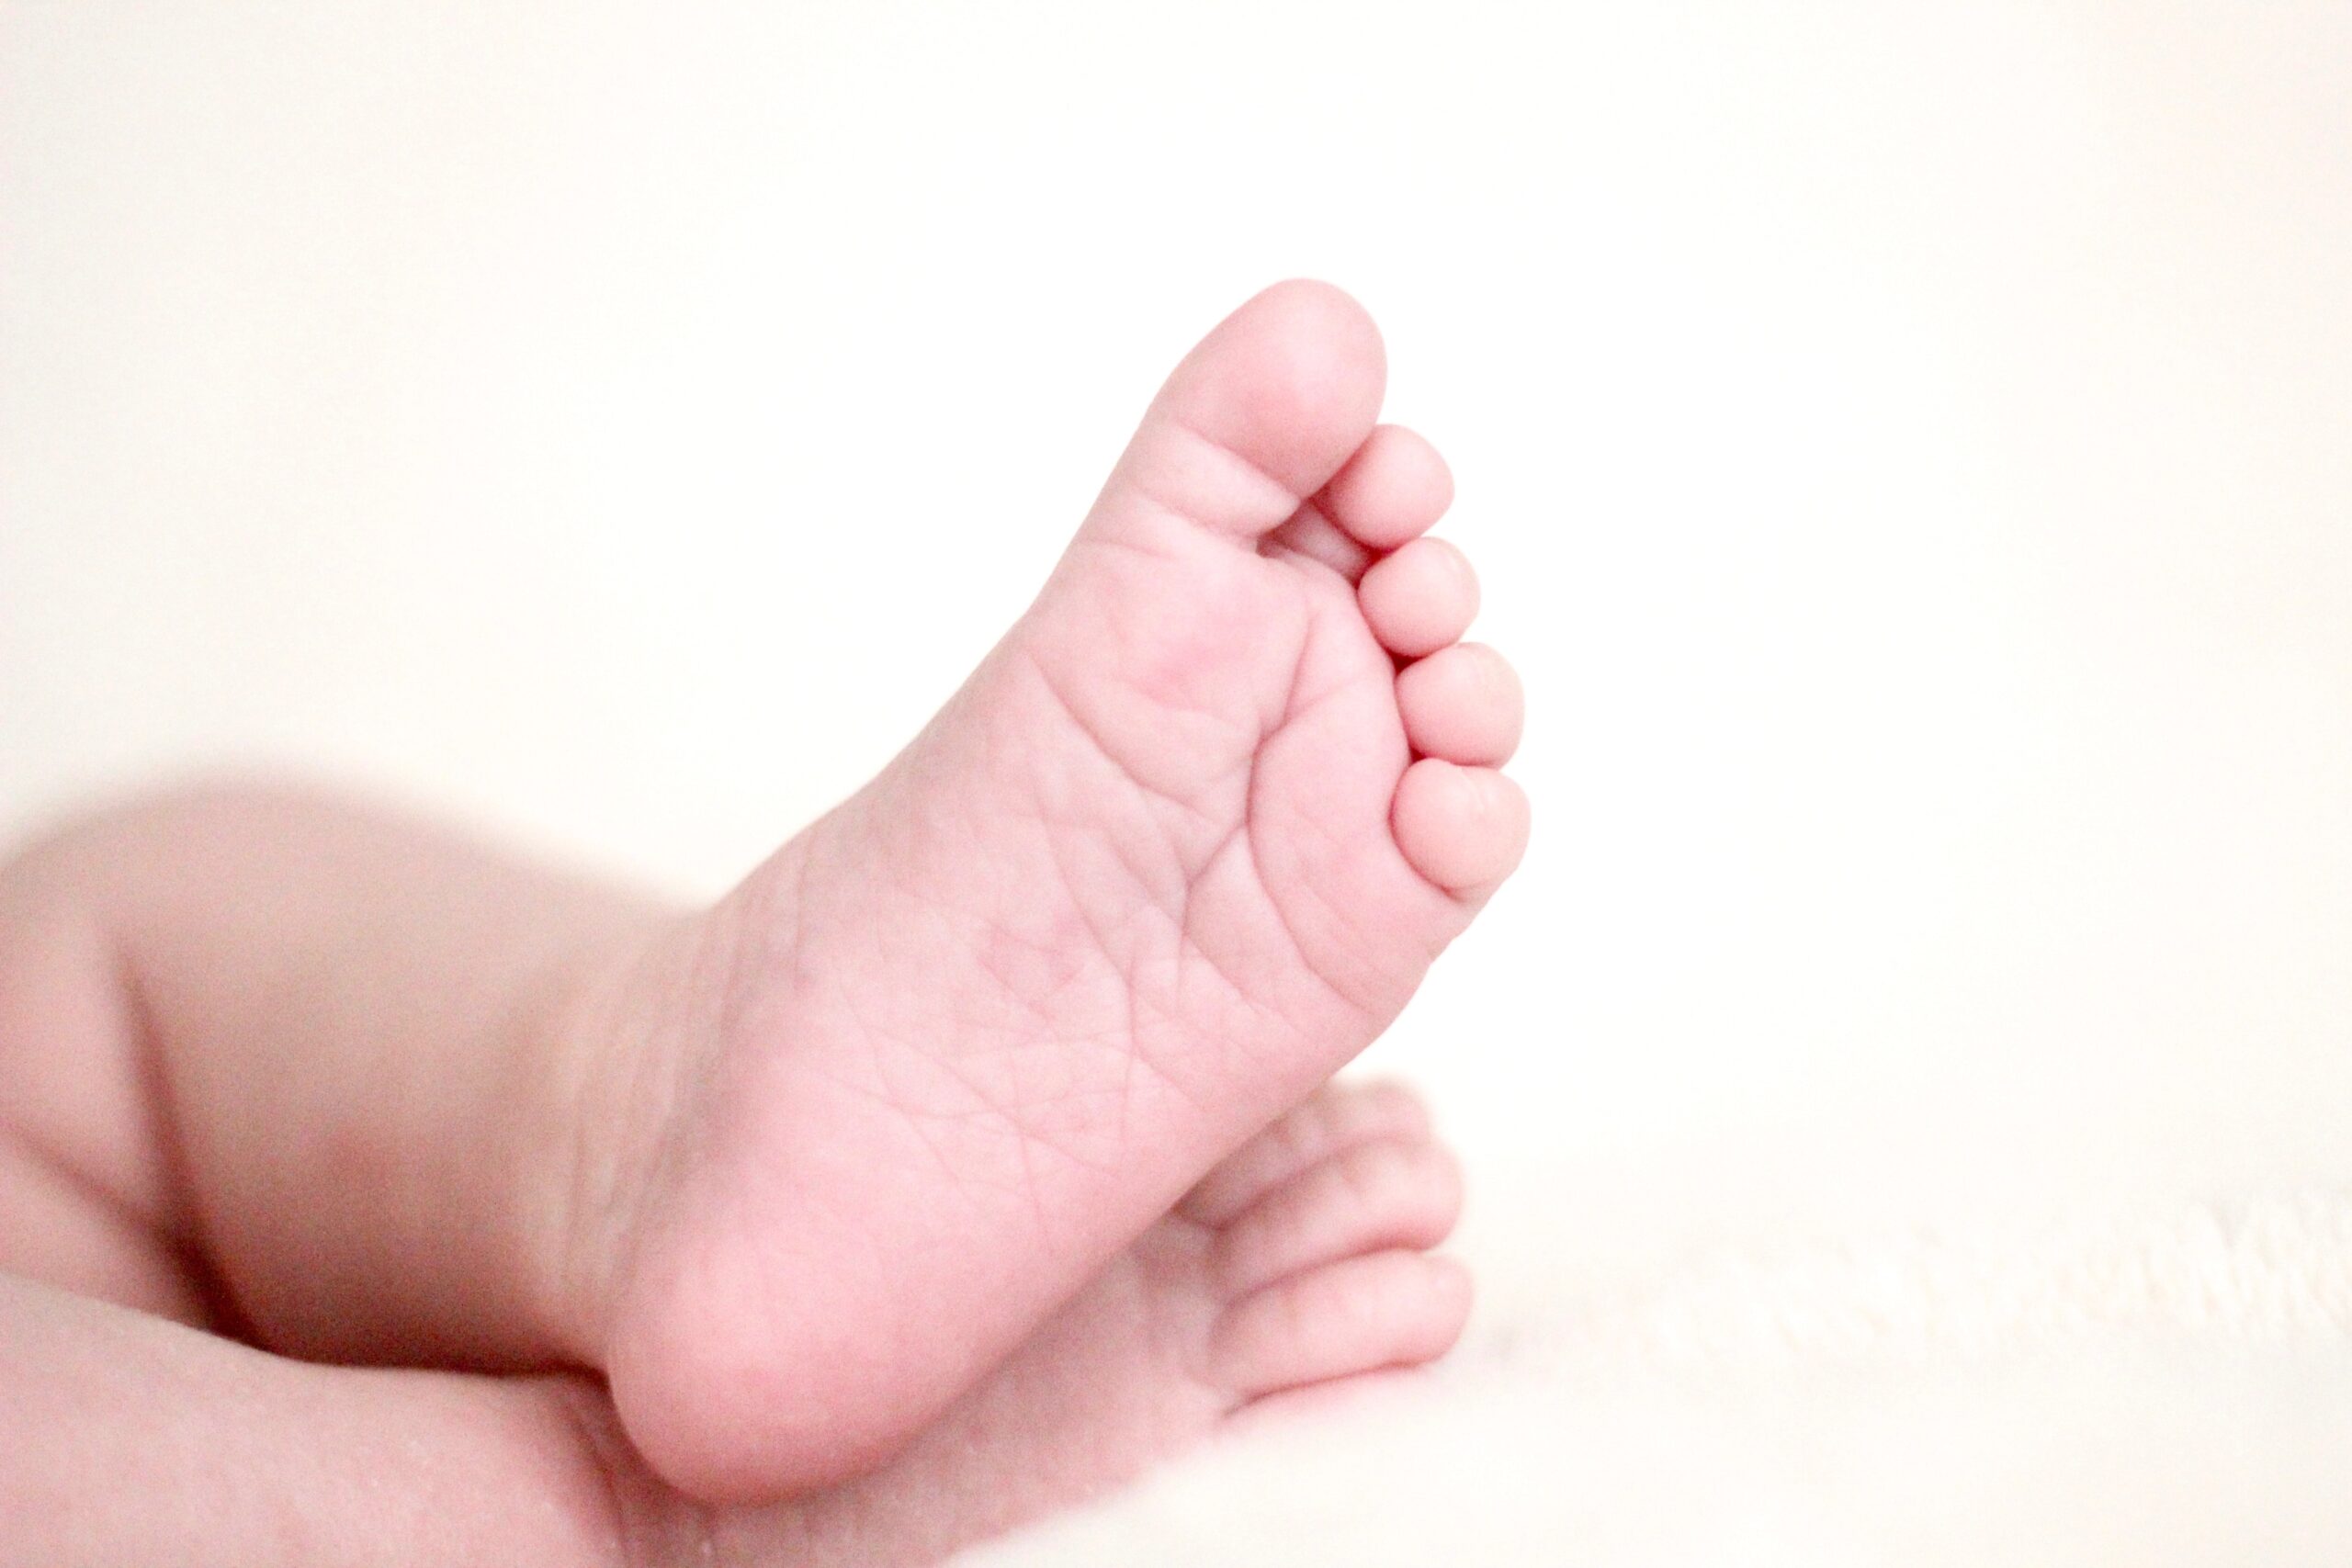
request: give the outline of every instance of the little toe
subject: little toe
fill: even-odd
[[[1208,1374],[1220,1386],[1248,1399],[1386,1368],[1419,1365],[1440,1357],[1457,1341],[1468,1316],[1471,1292],[1467,1271],[1452,1259],[1407,1249],[1370,1254],[1297,1275],[1254,1294],[1229,1309],[1213,1331],[1208,1358]]]
[[[1417,660],[1458,641],[1475,616],[1479,604],[1479,587],[1470,562],[1459,548],[1442,539],[1425,537],[1409,541],[1363,572],[1358,599],[1366,621],[1377,640],[1393,655]]]
[[[1428,1140],[1431,1131],[1428,1111],[1417,1094],[1398,1083],[1332,1083],[1268,1127],[1209,1173],[1179,1205],[1178,1213],[1187,1219],[1210,1226],[1225,1226],[1276,1189],[1354,1145],[1384,1139]]]
[[[1442,649],[1408,666],[1396,678],[1396,698],[1407,738],[1417,753],[1467,766],[1494,767],[1507,761],[1517,747],[1523,725],[1524,695],[1517,672],[1498,653],[1482,644],[1462,643]]]
[[[1239,1298],[1297,1273],[1367,1254],[1396,1248],[1424,1250],[1443,1242],[1460,1215],[1463,1186],[1458,1164],[1444,1148],[1426,1140],[1387,1139],[1358,1145],[1328,1160],[1264,1197],[1220,1233],[1208,1257],[1213,1280],[1230,1298]]]
[[[1442,517],[1453,500],[1453,481],[1444,460],[1427,439],[1399,425],[1378,425],[1323,488],[1318,499],[1322,512],[1357,540],[1375,552],[1394,549],[1426,532]]]
[[[1425,758],[1410,766],[1400,780],[1392,808],[1392,829],[1403,858],[1425,879],[1463,897],[1482,896],[1514,870],[1524,852],[1529,831],[1529,806],[1525,795],[1512,781],[1490,768],[1463,766],[1437,758]]]

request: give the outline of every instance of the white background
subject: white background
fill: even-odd
[[[1431,1089],[1483,1194],[1468,1242],[1504,1304],[1530,1269],[1600,1277],[1708,1244],[1949,1221],[2105,1194],[2186,1196],[2352,1175],[2352,11],[2339,6],[1454,5],[130,5],[19,0],[0,8],[0,829],[192,766],[289,763],[419,799],[549,850],[693,892],[715,891],[885,759],[1026,602],[1166,366],[1227,308],[1275,276],[1315,272],[1356,291],[1389,333],[1392,408],[1453,457],[1459,539],[1486,572],[1485,635],[1520,660],[1532,705],[1521,773],[1541,818],[1526,870],[1371,1060]],[[1526,1258],[1526,1204],[1548,1209],[1544,1258]]]

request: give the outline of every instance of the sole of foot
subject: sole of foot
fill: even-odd
[[[1174,370],[1040,597],[927,728],[872,784],[798,837],[611,990],[591,1055],[583,1124],[615,1131],[582,1147],[559,1269],[573,1351],[605,1369],[628,1435],[668,1482],[710,1500],[767,1499],[832,1484],[879,1467],[992,1370],[1207,1171],[1330,1077],[1382,1031],[1522,853],[1526,799],[1498,770],[1518,740],[1522,697],[1508,664],[1462,637],[1476,606],[1476,579],[1459,550],[1423,536],[1451,502],[1451,477],[1429,442],[1376,420],[1385,377],[1380,336],[1361,306],[1329,285],[1295,281],[1267,289],[1218,325]]]

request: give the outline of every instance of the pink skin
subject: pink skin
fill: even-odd
[[[584,1179],[599,1216],[566,1262],[587,1304],[571,1348],[605,1365],[627,1430],[660,1472],[695,1495],[741,1501],[822,1486],[877,1464],[925,1427],[1204,1172],[1369,1044],[1521,853],[1525,800],[1494,768],[1516,742],[1521,699],[1507,667],[1486,650],[1442,647],[1400,672],[1359,602],[1357,574],[1433,524],[1451,491],[1442,461],[1417,435],[1376,425],[1383,354],[1370,319],[1337,289],[1299,282],[1267,290],[1229,317],[1176,368],[1040,598],[928,728],[868,787],[802,835],[611,995],[610,1056],[588,1076],[626,1082],[654,1113],[594,1152]],[[1421,632],[1467,620],[1475,592],[1467,570],[1413,572],[1409,560],[1381,583],[1385,614]]]
[[[578,1376],[502,1377],[326,1367],[277,1358],[165,1321],[0,1276],[0,1387],[12,1418],[43,1438],[0,1455],[0,1517],[13,1521],[8,1543],[28,1562],[285,1564],[531,1563],[545,1568],[795,1564],[797,1568],[914,1568],[1129,1478],[1168,1454],[1436,1358],[1454,1343],[1467,1309],[1467,1280],[1456,1265],[1423,1251],[1446,1236],[1460,1207],[1458,1176],[1409,1093],[1377,1086],[1328,1089],[1250,1145],[1125,1252],[890,1465],[832,1491],[766,1507],[711,1509],[669,1489],[631,1453],[594,1384]]]
[[[1281,1408],[1310,1391],[1328,1392],[1439,1357],[1458,1338],[1469,1306],[1467,1277],[1450,1260],[1425,1253],[1450,1233],[1460,1208],[1459,1175],[1412,1097],[1392,1088],[1327,1089],[1273,1132],[1305,1159],[1251,1193],[1238,1213],[1187,1203],[1159,1221],[888,1467],[810,1503],[712,1517],[709,1530],[722,1561],[914,1565],[1136,1475],[1154,1461]]]
[[[1477,599],[1466,561],[1420,536],[1451,499],[1445,466],[1418,435],[1372,423],[1382,388],[1378,337],[1353,301],[1320,284],[1283,284],[1243,306],[1179,366],[1039,601],[932,725],[872,785],[794,840],[713,911],[684,918],[605,888],[517,867],[439,834],[302,795],[227,789],[146,803],[69,828],[0,875],[0,1266],[308,1359],[519,1371],[572,1365],[607,1371],[621,1425],[654,1471],[623,1491],[721,1501],[802,1496],[881,1468],[951,1411],[1045,1381],[1039,1335],[1069,1358],[1092,1332],[1054,1328],[1186,1225],[1253,1233],[1216,1195],[1274,1157],[1257,1135],[1373,1039],[1519,857],[1526,802],[1497,771],[1521,724],[1517,681],[1485,651],[1455,646]],[[1215,1351],[1192,1381],[1227,1398],[1436,1353],[1460,1291],[1387,1205],[1291,1295],[1239,1242],[1178,1296],[1219,1302]],[[1309,1230],[1337,1210],[1286,1188],[1278,1226]],[[1318,1179],[1445,1189],[1342,1165]],[[286,1368],[322,1411],[345,1407]],[[1283,1324],[1317,1329],[1270,1352]]]

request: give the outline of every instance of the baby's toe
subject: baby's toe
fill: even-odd
[[[1494,767],[1507,761],[1518,745],[1523,725],[1524,695],[1517,672],[1500,655],[1482,644],[1463,643],[1441,649],[1406,668],[1396,679],[1396,700],[1408,739],[1417,753],[1467,766]]]
[[[1478,581],[1467,558],[1453,545],[1431,536],[1408,542],[1364,571],[1359,588],[1360,607],[1374,637],[1392,655],[1417,660],[1458,641],[1474,619],[1479,602]]]
[[[1491,768],[1465,766],[1430,756],[1414,763],[1400,779],[1392,807],[1392,830],[1406,862],[1425,879],[1461,897],[1477,897],[1490,890],[1515,868],[1525,850],[1529,829],[1529,805],[1518,784]]]
[[[1440,1357],[1456,1342],[1467,1319],[1471,1293],[1467,1272],[1452,1259],[1408,1250],[1376,1252],[1306,1272],[1258,1292],[1227,1311],[1212,1334],[1207,1371],[1218,1385],[1243,1398],[1257,1397],[1388,1368],[1419,1365]]]
[[[1295,1274],[1366,1254],[1396,1248],[1427,1249],[1448,1236],[1460,1214],[1463,1188],[1458,1166],[1447,1150],[1425,1139],[1387,1139],[1357,1145],[1324,1162],[1270,1193],[1220,1233],[1210,1252],[1211,1278],[1228,1297],[1238,1298]]]
[[[1224,1227],[1269,1194],[1326,1161],[1361,1144],[1391,1139],[1426,1141],[1431,1133],[1429,1114],[1419,1096],[1400,1083],[1376,1081],[1328,1083],[1316,1094],[1266,1128],[1205,1176],[1178,1207],[1182,1216],[1204,1225]]]
[[[1319,511],[1361,545],[1374,552],[1392,550],[1426,532],[1442,517],[1453,498],[1453,478],[1442,457],[1427,439],[1399,425],[1378,425],[1317,497]]]

